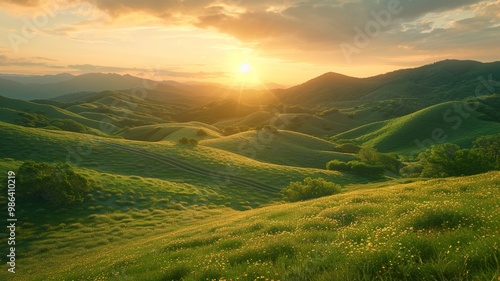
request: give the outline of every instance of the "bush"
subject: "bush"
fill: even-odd
[[[498,135],[483,136],[476,139],[473,144],[471,151],[478,157],[480,162],[483,167],[488,170],[500,170],[500,134],[496,134]]]
[[[199,129],[196,134],[198,136],[203,137],[208,135],[208,134],[205,130],[201,129]]]
[[[189,144],[192,146],[197,146],[198,145],[198,141],[195,139],[189,139]]]
[[[183,138],[179,139],[179,143],[184,145],[188,145],[189,143],[189,139],[186,137],[181,137]]]
[[[34,202],[43,203],[49,203],[53,206],[61,206],[74,204],[83,202],[84,198],[92,189],[90,183],[87,178],[75,172],[71,166],[67,163],[50,164],[48,163],[39,163],[32,161],[26,161],[20,166],[18,171],[19,179],[19,183],[23,191],[20,195],[21,197]]]
[[[326,166],[327,170],[334,170],[342,172],[350,172],[350,166],[345,162],[344,162],[337,160],[333,160],[329,162],[328,162]]]
[[[423,168],[420,176],[427,177],[437,177],[460,176],[477,174],[493,170],[499,170],[500,168],[500,142],[500,134],[490,136],[484,136],[480,137],[475,140],[471,149],[464,149],[455,144],[447,143],[433,146],[419,154],[418,158]]]
[[[384,172],[384,168],[380,166],[371,165],[360,161],[349,161],[348,164],[350,167],[352,173],[370,176],[382,176]]]
[[[327,163],[327,170],[333,170],[350,173],[363,175],[368,176],[382,176],[384,172],[384,167],[375,165],[368,164],[360,161],[353,160],[346,163],[338,160],[333,160]]]
[[[337,146],[338,151],[345,153],[357,153],[359,152],[361,148],[358,146],[354,144],[350,143],[344,143],[346,144],[341,144],[338,148]]]
[[[359,158],[365,162],[377,166],[381,166],[386,168],[394,172],[398,173],[402,163],[393,156],[389,154],[383,153],[378,152],[375,148],[361,148],[358,153]]]
[[[186,137],[181,137],[183,138],[179,139],[179,144],[186,145],[196,146],[198,145],[198,141],[195,139],[189,139]]]
[[[307,200],[335,194],[341,192],[341,187],[334,183],[328,182],[322,178],[318,178],[314,179],[309,177],[302,182],[291,182],[290,185],[281,190],[281,194],[285,200],[292,202]]]

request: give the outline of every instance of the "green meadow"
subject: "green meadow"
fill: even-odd
[[[102,186],[85,206],[70,210],[53,211],[41,209],[24,212],[18,239],[31,241],[19,247],[18,271],[14,280],[306,280],[495,280],[500,273],[500,217],[499,213],[500,173],[492,172],[469,177],[417,181],[381,187],[376,184],[355,185],[347,187],[341,194],[300,203],[280,203],[252,210],[240,211],[223,206],[224,199],[211,194],[200,194],[195,202],[189,200],[192,189],[182,184],[175,185],[156,180],[100,174]],[[0,274],[4,279],[9,276],[5,269]],[[110,188],[111,183],[119,183],[120,187]]]
[[[213,85],[163,84],[146,97],[133,96],[132,90],[76,93],[45,100],[24,101],[0,96],[0,206],[4,206],[0,217],[5,223],[8,218],[7,207],[12,196],[7,190],[9,170],[16,174],[15,245],[9,245],[9,231],[0,231],[1,259],[0,280],[143,280],[224,281],[363,280],[500,281],[500,95],[469,96],[479,72],[468,73],[463,84],[457,82],[447,88],[426,74],[429,68],[447,77],[445,69],[455,69],[459,62],[447,61],[429,66],[363,79],[328,73],[287,90],[256,90],[239,99],[227,96],[228,91]],[[15,246],[15,274],[10,273],[9,255],[11,246]]]

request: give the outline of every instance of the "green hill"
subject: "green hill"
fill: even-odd
[[[333,144],[324,140],[307,135],[290,131],[281,130],[274,132],[263,129],[259,131],[254,130],[229,136],[229,137],[201,141],[200,144],[205,146],[212,147],[249,157],[264,162],[288,166],[307,167],[323,169],[328,161],[335,159],[346,161],[355,159],[354,155],[333,152]]]
[[[183,137],[201,139],[219,138],[221,135],[216,127],[199,122],[186,122],[184,123],[172,123],[160,124],[136,127],[121,134],[124,138],[134,140],[153,141],[159,141],[166,140],[176,142]]]
[[[471,145],[472,141],[479,136],[500,133],[499,119],[494,112],[500,109],[494,102],[499,99],[498,95],[481,98],[476,111],[469,111],[466,109],[474,106],[466,102],[459,101],[453,102],[447,102],[432,106],[400,118],[396,118],[392,120],[373,123],[357,128],[335,136],[334,139],[352,139],[361,144],[375,147],[383,152],[402,152],[407,153],[420,150],[431,145],[446,142],[452,142],[466,147]]]
[[[471,177],[453,178],[394,185],[382,188],[366,186],[350,192],[305,202],[282,204],[244,212],[208,210],[192,211],[126,209],[120,213],[90,214],[83,218],[64,220],[61,215],[46,217],[35,215],[38,220],[30,225],[25,222],[24,233],[31,234],[34,228],[44,228],[30,244],[21,247],[23,255],[16,261],[24,266],[16,274],[16,280],[46,280],[56,276],[61,279],[150,280],[292,280],[421,280],[425,279],[446,280],[458,279],[469,280],[493,280],[500,275],[498,230],[500,226],[500,216],[497,211],[499,191],[500,172],[492,172]],[[130,196],[134,181],[122,189],[122,196]],[[7,279],[7,270],[1,270],[0,278]],[[96,209],[89,209],[88,213],[96,213]],[[103,179],[107,181],[109,176],[103,174]]]
[[[354,78],[335,73],[327,73],[296,86],[290,88],[280,93],[279,97],[283,103],[316,106],[329,106],[340,102],[361,100],[368,102],[397,98],[412,99],[419,99],[427,106],[451,100],[461,100],[474,94],[477,87],[490,77],[497,80],[500,75],[500,62],[483,63],[475,61],[457,60],[446,60],[415,68],[401,70],[366,78]]]
[[[297,181],[309,176],[324,177],[345,184],[349,182],[363,182],[367,180],[355,177],[321,169],[292,167],[264,163],[241,155],[202,145],[195,147],[188,147],[170,141],[158,142],[148,142],[105,138],[87,135],[83,139],[81,134],[66,132],[16,126],[0,122],[0,134],[5,144],[0,154],[0,158],[11,158],[21,161],[31,159],[37,161],[60,162],[69,161],[83,168],[87,168],[108,173],[165,179],[172,179],[178,181],[188,181],[185,171],[177,169],[171,166],[147,157],[141,157],[142,154],[119,148],[121,147],[134,149],[153,154],[161,158],[174,159],[192,166],[212,171],[208,180],[206,176],[197,176],[189,177],[202,187],[208,181],[216,185],[220,183],[224,186],[227,181],[233,188],[239,185],[226,180],[226,174],[255,180],[271,186],[278,190],[287,185],[291,181]]]
[[[0,108],[5,114],[0,115],[0,121],[7,122],[13,124],[22,124],[21,119],[23,119],[23,115],[40,115],[50,120],[57,119],[69,119],[88,127],[95,129],[93,132],[100,134],[97,130],[100,130],[100,122],[95,120],[89,119],[64,109],[50,105],[7,98],[0,96]],[[116,130],[116,127],[112,128]]]

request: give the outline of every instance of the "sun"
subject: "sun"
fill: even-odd
[[[242,63],[239,68],[240,72],[244,74],[250,73],[252,69],[251,70],[251,66],[247,63]]]

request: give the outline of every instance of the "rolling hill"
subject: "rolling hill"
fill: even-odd
[[[482,63],[474,61],[447,60],[416,68],[400,70],[389,73],[367,78],[354,78],[335,73],[328,73],[286,90],[279,95],[282,103],[310,105],[333,105],[338,102],[358,100],[373,101],[396,98],[411,99],[420,99],[426,102],[425,106],[452,100],[460,100],[474,95],[477,87],[488,81],[492,77],[493,82],[500,79],[500,62]],[[497,84],[489,85],[495,87]]]
[[[0,93],[7,92],[9,97],[0,96],[0,178],[6,183],[15,172],[16,194],[7,192],[8,184],[0,186],[0,205],[5,206],[16,196],[16,276],[9,275],[7,254],[1,255],[0,280],[290,280],[496,280],[500,274],[500,215],[498,201],[500,194],[500,171],[492,171],[472,176],[429,179],[417,170],[425,161],[407,163],[421,150],[433,144],[455,143],[467,148],[476,137],[500,133],[500,95],[493,93],[494,79],[500,78],[500,63],[447,60],[418,68],[401,70],[369,78],[355,78],[333,73],[327,73],[303,84],[284,90],[251,89],[237,90],[223,85],[161,81],[154,87],[138,94],[134,88],[144,85],[142,78],[112,74],[33,76],[0,75]],[[53,188],[28,199],[25,192],[35,190],[46,183],[69,186],[70,182],[92,187],[73,204],[52,205]],[[60,171],[47,173],[42,184],[26,184],[26,173],[20,168],[28,159],[45,165],[68,162],[68,170],[81,176],[80,181],[61,176]],[[498,159],[498,138],[490,138],[485,145],[453,164],[482,165],[490,170],[499,168],[491,163]],[[325,188],[336,188],[336,195],[294,203],[280,193],[296,192],[321,197]],[[0,244],[7,245],[10,233],[1,232]],[[478,84],[488,91],[481,96],[474,96]],[[400,172],[401,165],[416,170],[409,173]],[[332,160],[333,166],[328,171],[325,164]],[[178,142],[182,138],[192,139],[189,143]],[[8,212],[0,216],[6,222]]]
[[[451,101],[435,105],[405,116],[386,121],[371,123],[335,136],[334,139],[351,139],[360,144],[372,146],[383,152],[391,152],[408,153],[414,151],[420,151],[432,145],[447,142],[451,142],[467,147],[479,136],[500,133],[500,118],[493,113],[500,110],[498,103],[500,95],[479,98],[475,105],[462,101]],[[472,111],[466,109],[477,107],[479,109]]]
[[[357,159],[353,155],[334,152],[332,143],[308,135],[285,130],[273,131],[263,129],[259,131],[250,131],[237,134],[222,138],[200,141],[202,145],[216,148],[256,159],[260,161],[287,166],[307,167],[323,169],[328,161],[335,159],[346,161]]]

